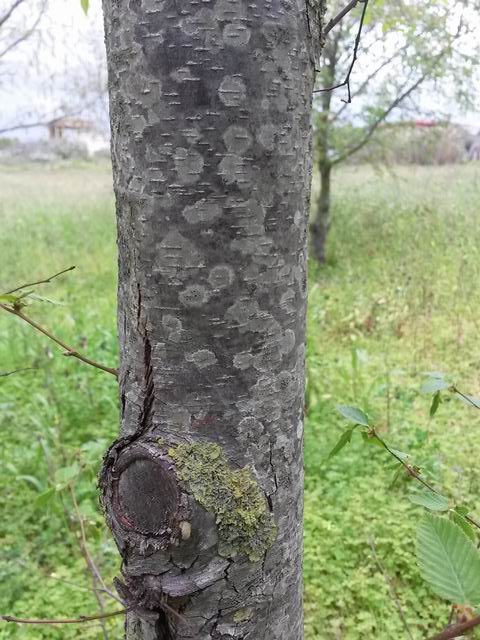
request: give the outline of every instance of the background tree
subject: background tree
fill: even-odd
[[[358,59],[352,73],[347,75],[353,60],[355,37],[359,27],[359,17],[366,6],[362,3],[329,33],[326,39],[316,92],[314,125],[315,129],[315,155],[320,184],[318,194],[314,201],[310,228],[312,255],[317,261],[324,262],[326,241],[331,221],[331,178],[333,168],[348,160],[370,142],[377,128],[398,112],[412,106],[412,100],[419,96],[422,86],[429,84],[439,94],[453,91],[464,104],[472,101],[470,82],[476,65],[478,41],[475,36],[477,3],[466,0],[460,3],[374,2],[368,5],[363,30],[356,55]]]
[[[106,455],[101,481],[105,510],[123,560],[123,583],[117,583],[122,596],[134,609],[127,616],[127,639],[199,639],[232,637],[300,640],[303,636],[302,573],[302,455],[306,285],[306,224],[310,181],[309,128],[315,53],[319,43],[318,14],[300,2],[253,5],[245,0],[220,0],[212,7],[192,3],[104,1],[113,145],[113,166],[118,218],[120,373],[122,434]]]

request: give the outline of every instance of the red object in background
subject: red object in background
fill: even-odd
[[[416,120],[415,122],[415,126],[419,128],[427,128],[436,126],[436,122],[431,120]]]

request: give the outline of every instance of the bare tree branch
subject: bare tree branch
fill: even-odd
[[[348,96],[346,101],[343,102],[351,103],[352,98],[351,97],[350,80],[353,69],[358,56],[358,49],[360,44],[362,31],[369,0],[357,0],[354,6],[358,3],[362,3],[363,7],[358,30],[356,35],[353,53],[352,60],[345,78],[343,82],[328,88],[315,90],[313,93],[329,92],[341,87],[346,86]]]
[[[375,70],[370,73],[358,88],[355,92],[352,92],[352,100],[363,93],[373,79],[387,66],[396,58],[399,53],[397,50],[395,53],[379,65]],[[333,117],[330,122],[336,121],[348,106],[348,102],[344,102],[344,103],[338,111],[334,113]]]
[[[1,18],[0,16],[0,27],[4,25],[11,16],[17,7],[21,5],[25,0],[15,0],[8,10],[5,13]]]
[[[429,75],[425,73],[412,85],[398,96],[383,113],[367,130],[363,138],[353,146],[331,160],[331,164],[335,165],[343,161],[364,147],[370,139],[375,131],[381,123],[383,123],[393,110],[398,106],[424,82]]]
[[[356,7],[358,3],[363,2],[363,0],[350,0],[350,2],[333,18],[328,22],[324,30],[324,35],[326,36],[345,16],[352,10]]]

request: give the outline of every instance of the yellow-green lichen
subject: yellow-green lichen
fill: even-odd
[[[219,550],[222,555],[244,554],[252,561],[260,560],[275,540],[276,530],[272,514],[268,510],[265,497],[247,468],[236,470],[231,469],[220,447],[213,443],[200,442],[179,445],[167,451],[175,464],[178,478],[184,482],[186,488],[203,508],[215,514],[219,535]]]
[[[251,619],[253,615],[253,609],[249,607],[241,609],[240,609],[235,612],[233,616],[233,621],[237,623],[242,623],[247,621]]]

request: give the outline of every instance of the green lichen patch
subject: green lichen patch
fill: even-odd
[[[168,452],[175,464],[178,478],[185,483],[186,488],[203,508],[215,514],[220,540],[220,553],[227,555],[243,554],[253,561],[260,560],[275,540],[276,530],[272,514],[268,510],[265,497],[247,468],[236,470],[231,469],[219,445],[212,443],[180,444]]]
[[[233,621],[237,623],[240,623],[245,622],[251,619],[254,613],[252,608],[248,607],[236,611],[233,616]]]

